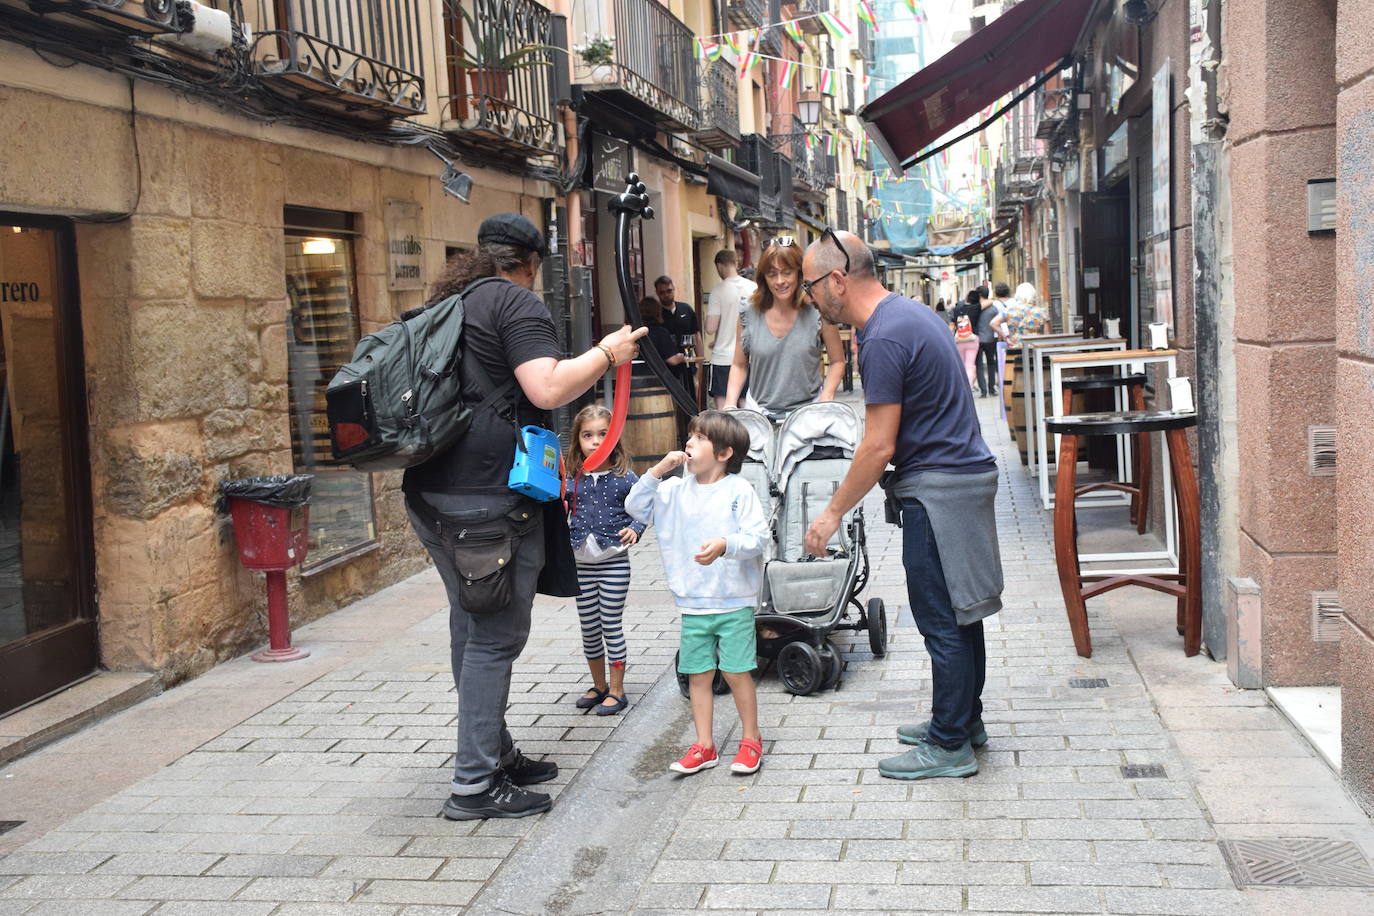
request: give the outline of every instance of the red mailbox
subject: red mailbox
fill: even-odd
[[[282,662],[308,657],[309,652],[291,645],[285,576],[285,570],[303,561],[308,550],[308,501],[313,477],[301,475],[257,478],[227,482],[220,487],[232,521],[241,561],[246,568],[266,572],[270,648],[254,654],[252,659],[262,662]]]

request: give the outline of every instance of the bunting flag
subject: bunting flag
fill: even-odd
[[[828,12],[821,12],[819,16],[820,21],[833,38],[839,40],[854,33],[846,24],[833,14]]]
[[[872,27],[875,34],[879,32],[879,28],[872,8],[867,0],[859,0],[858,4],[857,13],[858,18],[866,22]]]
[[[834,155],[836,151],[836,135],[832,133],[826,134],[825,143],[825,151],[826,155]]]
[[[800,45],[804,44],[804,39],[797,20],[788,20],[782,24],[783,30],[796,44]]]
[[[710,61],[714,61],[718,59],[722,56],[723,50],[722,46],[709,38],[697,37],[695,41],[698,51],[698,56],[702,59]]]
[[[869,75],[864,74],[860,77],[861,87],[866,97],[871,81]]]
[[[819,82],[819,91],[823,94],[834,95],[836,90],[834,76],[834,71],[822,67]]]
[[[777,87],[783,89],[790,89],[793,81],[797,66],[794,61],[788,61],[777,70]]]
[[[739,64],[739,70],[738,77],[741,79],[745,78],[748,74],[759,62],[759,55],[750,49],[741,54]]]
[[[804,134],[804,143],[807,150],[814,150],[816,141],[813,133],[809,131]]]
[[[740,33],[730,32],[724,34],[722,37],[724,44],[730,48],[733,53],[737,56],[743,53],[744,49]]]

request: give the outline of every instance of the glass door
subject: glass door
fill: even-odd
[[[66,222],[0,214],[0,715],[61,688],[95,670],[97,660],[88,464],[85,452],[86,422],[80,331],[71,229]]]

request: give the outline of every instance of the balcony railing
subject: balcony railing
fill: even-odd
[[[450,96],[445,113],[446,121],[454,122],[455,133],[502,145],[515,152],[555,153],[559,150],[553,96],[549,85],[556,66],[562,66],[561,55],[552,50],[531,51],[511,61],[508,57],[521,49],[553,44],[550,9],[532,0],[461,0],[442,0]],[[515,66],[507,68],[464,67],[464,62],[498,61],[504,58]]]
[[[829,12],[831,7],[831,0],[796,0],[797,17],[812,17],[803,19],[799,24],[800,28],[805,32],[812,34],[821,34],[825,32],[824,26],[817,15],[824,12]]]
[[[585,54],[574,51],[574,81],[593,91],[623,92],[655,113],[657,122],[676,130],[696,131],[700,122],[701,88],[691,29],[656,0],[587,0],[574,6],[574,47],[584,47],[597,39],[612,39],[611,63],[588,62]]]
[[[766,24],[773,26],[764,28],[760,34],[759,49],[762,54],[777,57],[782,57],[782,41],[785,35],[782,29],[774,25],[785,20],[781,12],[781,0],[767,0],[766,15]]]
[[[773,115],[770,137],[773,147],[789,160],[794,188],[803,192],[818,189],[818,185],[812,164],[812,151],[806,147],[807,128],[796,115],[788,113],[781,113]]]
[[[858,20],[857,41],[854,48],[862,59],[871,63],[875,62],[875,37],[872,27],[863,19]]]
[[[766,0],[726,0],[726,11],[730,25],[740,28],[750,28],[762,26],[766,19]]]
[[[697,139],[706,146],[719,149],[737,145],[741,138],[739,114],[738,110],[739,82],[734,66],[722,58],[703,66],[703,82],[705,86],[701,123]]]
[[[743,136],[737,163],[742,167],[760,176],[760,204],[757,210],[746,210],[742,215],[765,224],[775,224],[778,220],[779,201],[778,197],[779,189],[778,164],[782,159],[765,137],[756,133]]]
[[[424,64],[422,49],[422,22],[427,16],[428,6],[408,0],[370,0],[366,4],[350,0],[270,0],[274,15],[271,21],[263,8],[269,0],[260,0],[258,22],[274,21],[276,28],[254,34],[253,58],[260,77],[273,83],[280,89],[348,111],[364,110],[385,116],[406,116],[425,112]]]
[[[844,190],[837,189],[835,207],[835,228],[841,231],[850,231],[850,223],[851,209],[847,194]]]
[[[1034,136],[1041,139],[1051,139],[1070,118],[1073,98],[1073,89],[1066,87],[1039,90],[1036,95],[1037,104],[1035,110],[1037,117]]]
[[[823,154],[817,149],[813,149],[813,168],[818,190],[835,186],[838,176],[838,162],[836,156]]]

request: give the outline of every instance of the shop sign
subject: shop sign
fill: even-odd
[[[40,290],[37,283],[20,281],[12,282],[0,281],[0,302],[41,302]]]
[[[1169,64],[1167,57],[1153,78],[1151,119],[1152,136],[1151,200],[1152,204],[1151,234],[1155,240],[1152,261],[1153,268],[1154,320],[1172,326],[1173,318],[1171,248],[1171,174]]]
[[[388,289],[393,291],[424,289],[423,267],[423,251],[420,204],[414,201],[390,199],[385,202],[385,220],[388,248]]]
[[[624,141],[596,133],[592,138],[593,148],[593,176],[592,185],[594,189],[608,193],[618,195],[625,191],[627,177],[631,170],[629,144]]]

